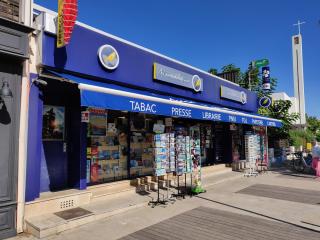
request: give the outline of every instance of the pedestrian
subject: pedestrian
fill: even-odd
[[[320,147],[317,141],[315,140],[313,141],[312,156],[312,167],[316,172],[316,176],[319,177],[320,177]]]

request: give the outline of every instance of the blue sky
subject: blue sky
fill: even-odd
[[[299,20],[307,22],[302,27],[305,82],[306,110],[309,115],[320,117],[320,77],[318,72],[320,68],[320,0],[271,0],[267,1],[239,0],[220,1],[208,0],[163,0],[159,1],[151,0],[115,0],[91,1],[79,0],[79,13],[78,20],[95,27],[194,66],[204,70],[214,67],[219,69],[226,64],[232,63],[238,66],[244,71],[247,67],[249,62],[255,59],[266,58],[270,60],[271,76],[278,78],[278,91],[285,91],[289,96],[293,95],[292,55],[291,48],[291,36],[298,32],[297,28],[292,25]],[[56,11],[58,0],[35,0],[35,3]]]

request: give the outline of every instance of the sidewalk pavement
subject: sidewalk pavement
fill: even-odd
[[[75,239],[79,240],[84,239],[106,239],[110,240],[120,238],[134,232],[195,208],[202,206],[256,217],[276,221],[286,222],[293,225],[320,231],[320,206],[276,199],[243,194],[237,193],[238,191],[255,184],[265,184],[275,186],[281,186],[300,189],[304,189],[320,191],[320,182],[313,179],[306,179],[299,177],[295,178],[282,175],[281,173],[271,172],[254,177],[247,178],[241,173],[232,172],[215,176],[209,177],[203,181],[206,188],[207,192],[196,197],[179,200],[165,207],[159,207],[151,208],[147,206],[143,206],[139,208],[135,208],[129,211],[93,222],[74,229],[63,232],[44,239],[52,239],[56,240],[63,239]],[[22,235],[13,239],[34,239],[32,236]]]

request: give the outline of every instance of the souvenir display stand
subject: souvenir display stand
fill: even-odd
[[[177,198],[185,198],[186,192],[186,171],[190,168],[190,164],[188,167],[187,160],[190,155],[190,163],[191,161],[190,151],[188,156],[187,149],[190,149],[190,139],[188,135],[187,137],[187,132],[186,128],[182,127],[176,127],[175,130],[175,173],[177,177],[177,193],[172,195]],[[183,192],[181,191],[180,182],[180,177],[182,176],[185,175],[185,179],[184,177],[185,183],[185,191]]]
[[[167,187],[167,200],[172,203],[176,201],[175,200],[171,194],[169,197],[170,185],[169,178],[169,174],[175,172],[176,166],[176,157],[175,139],[175,133],[169,133],[169,160],[168,165],[166,170],[167,174],[166,189]],[[171,132],[171,126],[168,130],[168,132]]]
[[[149,202],[149,205],[152,205],[152,207],[159,205],[166,205],[168,202],[168,200],[163,198],[164,199],[160,200],[160,181],[159,177],[161,176],[165,176],[166,175],[168,170],[170,170],[170,134],[168,133],[164,133],[162,134],[155,134],[154,137],[154,175],[156,176],[157,180],[157,199]]]
[[[259,162],[260,170],[258,166],[259,173],[266,173],[269,165],[268,148],[268,147],[267,128],[257,127],[256,128],[256,134],[258,134],[259,152]]]
[[[260,149],[259,153],[260,165],[259,163],[260,167],[260,171],[259,169],[257,170],[261,172],[260,173],[266,172],[265,171],[264,166],[267,166],[267,160],[265,158],[266,147],[264,143],[265,143],[265,136],[258,136],[258,142],[260,146],[259,151]]]
[[[185,198],[186,194],[197,194],[205,192],[201,185],[201,157],[200,134],[200,128],[196,126],[189,128],[176,126],[174,129],[167,129],[168,134],[158,131],[154,136],[154,176],[156,177],[158,186],[157,189],[157,199],[149,202],[152,207],[159,205],[164,205],[171,201],[172,202],[176,201],[171,197],[180,198]],[[169,173],[174,173],[177,181],[177,192],[169,196]],[[160,200],[160,178],[167,175],[167,197]],[[187,174],[190,174],[191,183],[190,186],[190,191],[188,191],[187,180]],[[184,179],[184,185],[182,190],[180,181],[181,177]]]
[[[257,159],[259,159],[260,140],[258,135],[252,134],[251,132],[247,132],[245,135],[245,151],[246,159],[248,167],[248,171],[245,174],[245,176],[249,177],[250,176],[257,176],[258,174],[258,172],[256,170],[256,163]]]

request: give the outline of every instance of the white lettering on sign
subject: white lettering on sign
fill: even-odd
[[[268,126],[274,126],[275,128],[276,124],[275,122],[274,122],[268,122]]]
[[[252,119],[252,123],[258,125],[263,125],[263,121],[261,120],[256,119]]]
[[[177,72],[179,73],[171,73],[167,72],[162,68],[160,68],[159,73],[161,75],[165,77],[167,77],[172,78],[178,80],[182,82],[188,82],[188,80],[184,79],[184,78],[181,73]]]
[[[205,119],[214,120],[221,121],[222,117],[221,118],[221,114],[214,113],[210,112],[202,112],[202,118]]]
[[[242,118],[242,123],[247,124],[248,123],[247,118],[242,117],[241,120]]]
[[[190,118],[192,117],[192,113],[191,109],[186,109],[182,108],[172,107],[172,115],[174,116],[178,116],[183,117]]]
[[[131,109],[134,111],[145,112],[154,113],[158,112],[156,110],[156,104],[151,104],[142,102],[134,101],[129,101],[131,104]]]
[[[238,121],[237,120],[236,116],[229,116],[229,121],[234,122]]]

